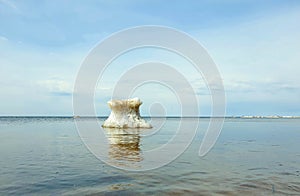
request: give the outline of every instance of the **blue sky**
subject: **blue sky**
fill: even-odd
[[[94,46],[109,35],[122,29],[140,25],[163,25],[173,27],[190,34],[204,46],[217,64],[222,75],[227,97],[227,115],[300,115],[300,25],[300,1],[238,1],[234,0],[224,1],[219,0],[207,1],[97,1],[20,1],[0,0],[0,96],[0,115],[72,115],[72,93],[74,81],[82,61]],[[145,49],[120,58],[107,70],[106,77],[98,86],[95,99],[95,106],[99,115],[108,115],[109,111],[105,103],[110,96],[114,81],[123,69],[133,64],[148,60],[158,60],[167,61],[171,59],[175,67],[179,69],[184,62],[177,57],[164,51]],[[174,109],[175,99],[166,89],[152,86],[150,89],[155,89],[155,93],[149,92],[150,88],[140,89],[135,94],[146,100],[142,109],[143,114],[147,114],[154,93],[156,100],[162,100],[169,115],[177,114],[178,110]],[[201,78],[193,75],[193,69],[184,69],[185,74],[192,75],[189,79],[198,93],[201,110],[201,115],[210,115],[209,98]]]

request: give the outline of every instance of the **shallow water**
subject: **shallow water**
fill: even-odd
[[[134,194],[140,195],[149,194],[166,195],[181,194],[218,195],[300,195],[300,119],[243,119],[227,118],[220,136],[214,148],[204,157],[199,157],[197,153],[209,120],[201,117],[197,134],[189,148],[177,159],[171,163],[161,168],[143,172],[133,172],[117,169],[102,162],[89,152],[79,137],[73,118],[49,117],[40,118],[2,117],[0,121],[0,169],[0,195],[22,195],[26,194],[35,195],[97,195]],[[143,164],[143,151],[165,143],[172,137],[180,120],[179,118],[168,118],[161,129],[152,136],[147,136],[142,132],[127,133],[121,130],[117,133],[108,132],[108,150],[107,157],[112,165],[129,165],[134,167]],[[94,119],[80,119],[87,122]],[[192,122],[196,119],[184,119]],[[100,124],[105,119],[99,118]]]

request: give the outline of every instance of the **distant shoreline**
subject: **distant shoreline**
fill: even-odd
[[[210,116],[182,116],[184,117],[178,116],[142,116],[145,118],[221,118],[232,119],[236,118],[241,119],[300,119],[300,116],[280,116],[274,115],[276,116],[223,116],[225,117],[218,116],[214,117]],[[75,118],[73,119],[80,118],[106,118],[109,116],[57,116],[53,115],[49,116],[40,115],[32,116],[17,116],[10,115],[6,116],[0,116],[0,118]]]

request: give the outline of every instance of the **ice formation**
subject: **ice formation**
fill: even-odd
[[[111,109],[111,113],[102,126],[104,127],[113,128],[152,128],[152,126],[143,119],[142,119],[140,115],[139,108],[142,103],[139,98],[132,98],[134,99],[120,100],[112,100],[108,102],[108,104]]]

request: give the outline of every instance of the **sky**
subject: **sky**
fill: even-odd
[[[32,1],[0,0],[0,116],[15,115],[73,115],[72,98],[74,84],[77,74],[84,59],[95,46],[110,35],[123,29],[143,25],[159,25],[171,27],[187,33],[199,42],[211,56],[218,67],[223,80],[226,96],[226,115],[300,115],[300,1],[271,0],[261,1],[214,0],[194,1],[126,1],[57,1],[53,0],[39,1]],[[163,50],[150,48],[145,48],[124,55],[114,61],[107,69],[95,90],[95,108],[98,115],[109,115],[109,109],[106,104],[109,99],[118,78],[133,65],[153,60],[167,62],[172,65],[186,76],[196,92],[200,107],[200,115],[210,115],[211,109],[210,95],[201,76],[195,74],[192,67],[179,56]],[[143,115],[148,115],[153,103],[160,102],[166,110],[167,115],[179,115],[180,109],[176,96],[166,88],[155,84],[147,84],[136,90],[133,95],[141,97],[144,102],[141,109]]]

